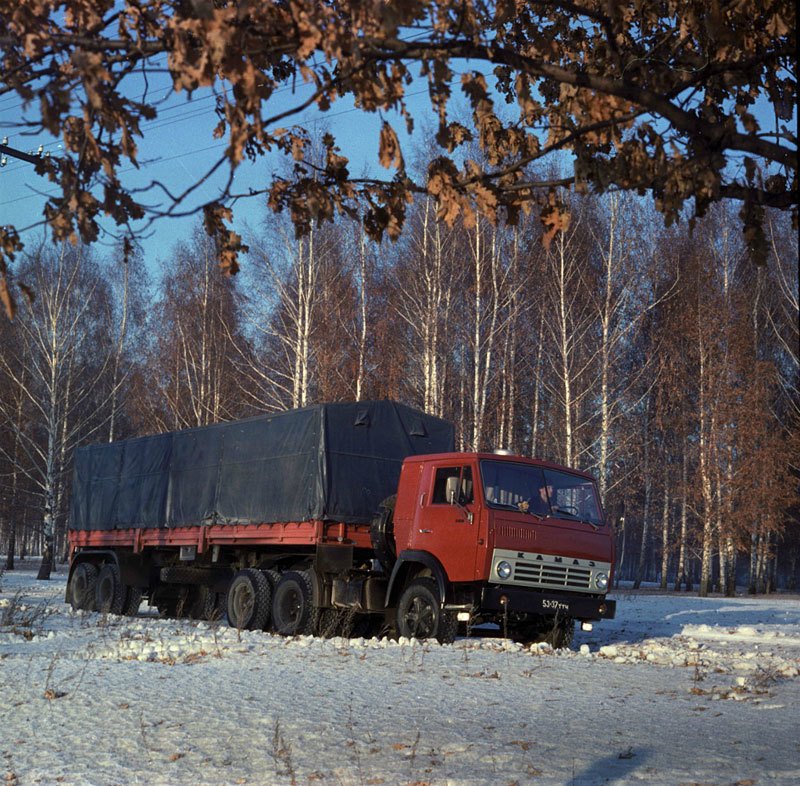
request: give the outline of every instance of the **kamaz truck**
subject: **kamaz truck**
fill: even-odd
[[[547,462],[501,452],[455,452],[453,425],[392,401],[319,405],[227,423],[84,447],[76,451],[70,529],[71,561],[66,600],[76,609],[135,615],[144,597],[164,615],[226,620],[237,628],[270,630],[287,635],[392,635],[453,641],[458,632],[494,630],[523,642],[548,641],[558,647],[570,643],[576,619],[585,626],[615,615],[615,602],[606,598],[614,565],[614,539],[605,518],[594,479],[589,474]]]

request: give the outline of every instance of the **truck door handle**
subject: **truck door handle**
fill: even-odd
[[[431,534],[433,530],[429,529],[419,529],[419,533],[422,534]]]

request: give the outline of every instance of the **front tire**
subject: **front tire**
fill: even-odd
[[[399,635],[419,639],[435,638],[441,643],[451,643],[455,640],[457,621],[454,615],[442,609],[438,588],[434,580],[429,578],[419,578],[412,581],[401,594],[397,609],[397,624]]]

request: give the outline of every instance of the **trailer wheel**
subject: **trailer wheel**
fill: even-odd
[[[200,587],[200,601],[198,605],[199,613],[198,619],[215,622],[220,620],[225,617],[227,597],[224,593],[216,593],[209,587]]]
[[[263,575],[266,577],[271,589],[272,593],[272,597],[274,598],[275,589],[281,577],[281,573],[277,570],[273,569],[262,571]]]
[[[234,577],[228,589],[227,598],[227,613],[230,626],[241,629],[259,630],[264,628],[269,618],[271,603],[271,593],[269,583],[261,571],[252,568],[239,571]]]
[[[317,635],[324,638],[332,638],[338,636],[345,638],[357,638],[363,636],[367,629],[366,624],[367,614],[360,614],[351,608],[326,608],[319,611]]]
[[[373,550],[384,571],[389,574],[396,560],[396,546],[394,536],[394,526],[393,519],[397,496],[393,495],[386,499],[380,504],[378,512],[372,520],[370,527],[370,537]]]
[[[162,617],[169,618],[175,618],[179,616],[179,609],[182,608],[182,598],[176,594],[167,594],[158,587],[154,598],[151,598],[150,605],[155,605]]]
[[[95,594],[98,575],[97,567],[93,563],[83,562],[76,566],[70,581],[70,604],[74,610],[95,610]]]
[[[457,621],[453,614],[442,609],[437,584],[432,578],[419,578],[412,581],[401,594],[397,609],[397,624],[399,635],[410,638],[414,637],[418,639],[435,638],[442,643],[451,643],[455,640]]]
[[[142,591],[140,588],[131,586],[126,586],[125,600],[123,605],[122,614],[129,616],[136,616],[138,613],[142,598]]]
[[[96,600],[96,609],[102,613],[121,614],[125,601],[125,586],[122,584],[119,569],[115,563],[105,563],[101,568],[97,580],[95,596]]]
[[[341,627],[342,610],[335,608],[325,608],[320,610],[318,617],[318,625],[316,635],[325,638],[332,638],[336,636]]]
[[[283,635],[310,635],[317,631],[319,610],[313,605],[313,584],[308,571],[294,571],[290,570],[282,574],[275,588],[272,607],[272,613],[273,625],[276,632]]]

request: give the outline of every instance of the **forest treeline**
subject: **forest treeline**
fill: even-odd
[[[631,195],[573,198],[569,227],[546,246],[537,216],[523,216],[516,227],[477,223],[448,228],[425,200],[413,205],[398,243],[371,243],[355,223],[326,224],[297,239],[290,224],[274,216],[248,242],[251,253],[238,277],[222,276],[215,247],[200,227],[156,264],[121,246],[113,252],[43,242],[19,264],[17,277],[34,295],[12,321],[0,321],[0,547],[11,567],[14,555],[40,553],[49,543],[60,558],[65,552],[73,450],[83,444],[190,427],[326,401],[392,398],[452,420],[459,449],[506,449],[578,467],[596,475],[618,544],[619,578],[660,582],[661,586],[732,593],[737,580],[755,591],[797,587],[799,547],[798,470],[800,412],[798,348],[798,244],[789,215],[767,215],[768,264],[755,265],[748,254],[736,206],[720,202],[695,224],[667,227],[647,203]]]

